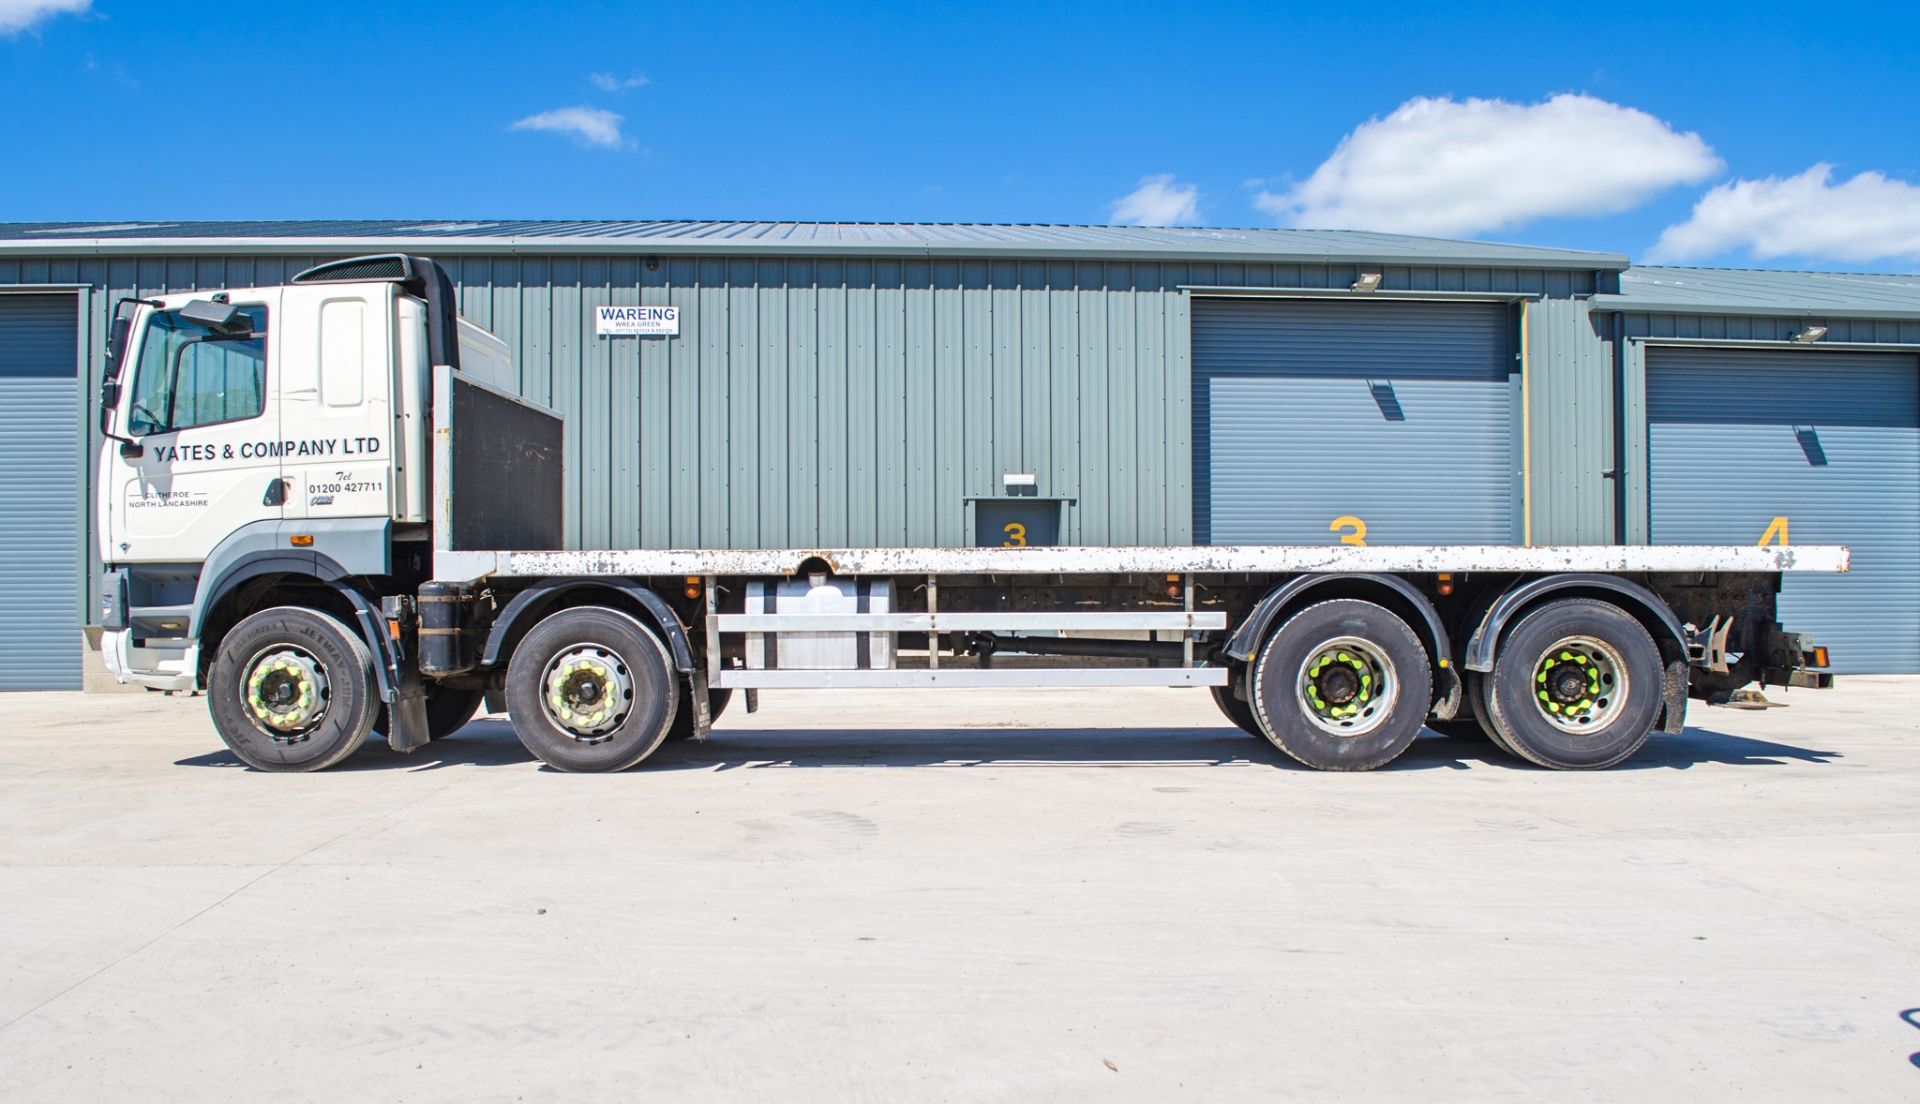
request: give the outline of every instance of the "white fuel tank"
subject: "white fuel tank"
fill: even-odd
[[[746,660],[748,669],[823,670],[887,669],[894,667],[895,634],[891,632],[799,631],[746,634]],[[849,615],[891,612],[891,583],[887,580],[855,580],[820,574],[774,582],[752,581],[746,587],[744,612],[753,615]]]

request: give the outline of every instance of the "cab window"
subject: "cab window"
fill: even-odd
[[[220,332],[181,317],[178,311],[156,311],[149,316],[141,342],[133,402],[129,415],[129,431],[136,437],[258,417],[264,412],[267,320],[265,305],[247,305],[236,311],[251,323],[244,332]]]

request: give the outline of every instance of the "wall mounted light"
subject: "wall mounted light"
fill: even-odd
[[[1378,290],[1382,281],[1382,273],[1362,273],[1359,277],[1351,286],[1351,290],[1358,292],[1372,292]]]
[[[1828,326],[1806,325],[1791,335],[1790,340],[1799,343],[1812,343],[1820,340],[1828,333]]]

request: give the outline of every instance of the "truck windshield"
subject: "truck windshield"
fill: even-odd
[[[137,437],[256,417],[264,412],[267,317],[264,304],[238,307],[238,313],[250,320],[250,332],[239,334],[222,333],[182,318],[175,309],[151,313],[143,330],[128,430]]]

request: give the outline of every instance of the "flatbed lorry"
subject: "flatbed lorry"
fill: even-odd
[[[1747,684],[1829,687],[1826,650],[1775,621],[1782,572],[1847,570],[1848,550],[1837,546],[1286,546],[563,550],[564,427],[560,416],[511,393],[508,347],[455,313],[452,282],[432,259],[391,254],[320,264],[283,286],[166,295],[118,304],[101,393],[97,526],[104,569],[100,615],[105,662],[118,679],[158,690],[205,692],[214,727],[237,758],[263,771],[312,771],[342,762],[378,730],[396,751],[412,751],[462,726],[491,694],[531,753],[561,771],[611,771],[636,766],[669,738],[701,738],[735,693],[794,688],[1204,687],[1231,722],[1311,768],[1364,771],[1393,761],[1424,727],[1483,735],[1521,760],[1556,769],[1598,769],[1629,759],[1655,731],[1679,732],[1690,700],[1722,701]],[[1274,494],[1310,493],[1275,472]]]

